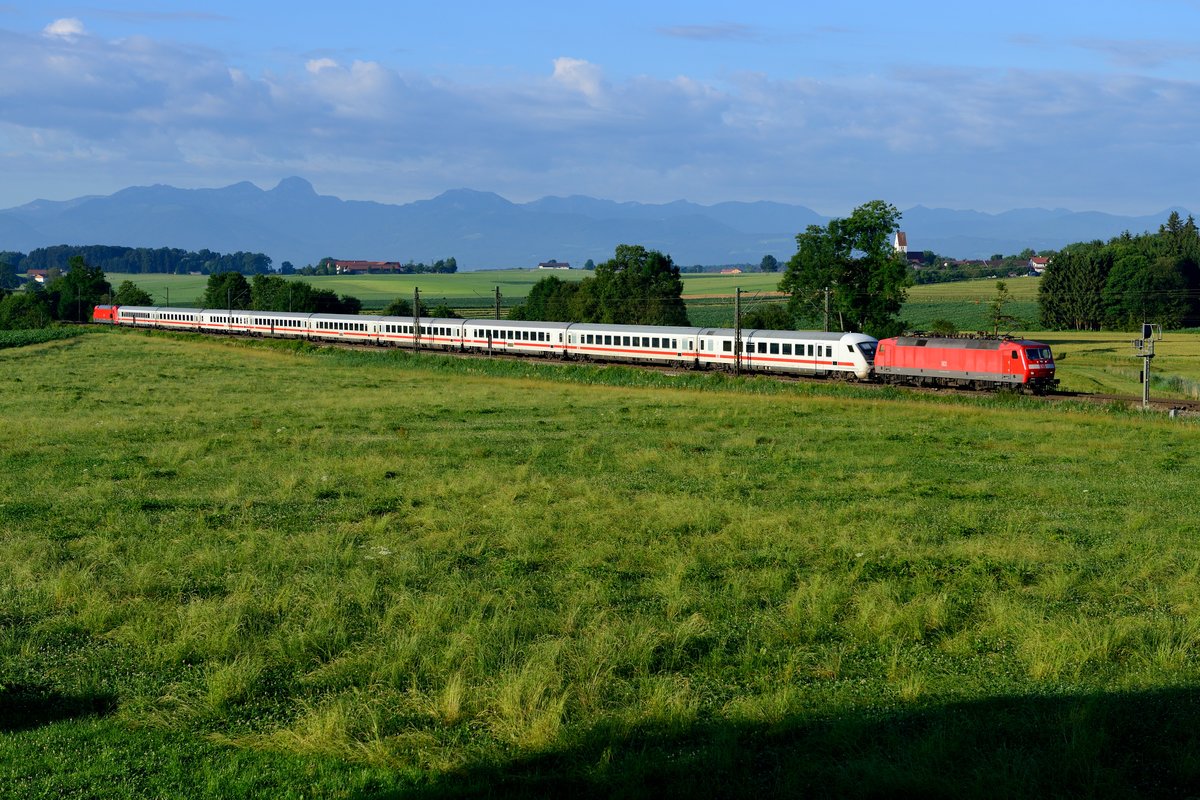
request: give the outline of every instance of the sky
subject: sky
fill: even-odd
[[[992,212],[1035,207],[1143,215],[1177,206],[1200,211],[1200,0],[1010,0],[1004,3],[784,2],[510,2],[226,2],[0,1],[0,209],[42,199],[63,200],[145,184],[211,189],[247,180],[267,190],[289,175],[306,178],[323,195],[402,204],[461,187],[495,192],[515,202],[579,194],[621,201],[777,201],[805,205],[825,215],[844,215],[868,201]]]

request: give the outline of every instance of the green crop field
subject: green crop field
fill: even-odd
[[[1194,509],[1200,428],[1194,420],[1004,396],[934,398],[841,385],[812,386],[703,374],[675,377],[620,368],[444,358],[115,329],[0,351],[0,797],[411,797],[500,796],[1179,797],[1200,787],[1200,525]],[[1080,360],[1093,342],[1060,345]]]
[[[521,301],[536,282],[550,275],[563,280],[581,280],[592,273],[583,270],[551,271],[520,269],[514,270],[480,271],[449,274],[334,276],[291,276],[296,280],[303,280],[318,288],[359,297],[368,308],[380,308],[398,297],[412,298],[414,288],[419,288],[423,299],[430,304],[444,302],[459,308],[491,308],[494,304],[495,289],[500,288],[503,306],[508,307]],[[130,280],[151,294],[157,302],[166,304],[169,296],[172,305],[195,304],[205,291],[208,276],[109,273],[107,277],[114,287],[125,280]],[[686,297],[731,297],[739,286],[746,292],[775,292],[780,275],[750,273],[741,275],[688,274],[683,276]]]

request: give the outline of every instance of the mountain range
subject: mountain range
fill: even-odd
[[[268,191],[246,181],[218,189],[183,189],[162,185],[128,188],[107,196],[90,196],[64,201],[38,201],[0,211],[0,250],[28,251],[43,246],[97,244],[266,253],[278,267],[285,260],[299,267],[327,258],[429,262],[453,256],[462,270],[529,267],[554,259],[580,266],[589,258],[598,263],[611,257],[618,243],[638,244],[670,254],[677,265],[757,263],[768,253],[785,262],[795,251],[795,235],[811,224],[824,225],[829,219],[804,206],[770,202],[726,202],[706,206],[684,201],[661,204],[611,201],[582,196],[548,197],[526,203],[513,203],[494,193],[463,189],[448,191],[431,199],[396,205],[319,195],[304,178],[290,177]],[[901,212],[910,250],[931,250],[944,256],[963,259],[1061,248],[1070,243],[1157,230],[1173,209],[1149,216],[1133,217],[1058,209],[1019,209],[996,214],[916,207]]]

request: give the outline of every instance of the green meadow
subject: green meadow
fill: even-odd
[[[431,305],[443,302],[465,312],[476,309],[481,313],[494,308],[496,288],[500,288],[502,307],[508,308],[521,301],[536,282],[548,276],[578,281],[592,273],[583,270],[551,271],[532,269],[463,272],[453,274],[329,276],[290,276],[296,280],[303,280],[317,288],[359,297],[366,308],[380,309],[398,297],[411,299],[414,289],[420,289],[423,300]],[[169,296],[171,305],[191,305],[197,303],[204,293],[208,278],[204,276],[110,273],[106,276],[114,287],[126,280],[132,281],[152,295],[155,301],[166,305]],[[776,274],[750,273],[741,275],[689,274],[683,276],[686,296],[730,298],[739,287],[748,292],[775,292],[780,276]]]
[[[444,302],[460,313],[470,316],[489,315],[494,307],[496,289],[500,288],[502,308],[506,310],[524,299],[532,285],[549,274],[564,280],[580,280],[590,274],[581,270],[551,272],[528,269],[418,275],[294,276],[319,288],[360,298],[367,309],[378,310],[398,297],[411,298],[416,288],[429,306]],[[743,310],[751,310],[760,304],[782,302],[776,290],[782,273],[746,273],[738,275],[684,274],[684,294],[692,321],[697,325],[732,326],[734,313],[733,297],[739,288],[743,293]],[[913,286],[901,316],[914,328],[923,330],[939,319],[952,321],[963,332],[989,328],[988,303],[995,294],[996,279],[984,279],[954,283]],[[110,273],[107,277],[114,287],[129,279],[149,293],[157,303],[184,306],[196,305],[204,293],[208,276]],[[1038,319],[1036,278],[1005,279],[1013,300],[1007,311],[1021,321],[1016,328],[1034,328]]]
[[[116,330],[0,350],[0,797],[223,797],[695,796],[1179,797],[1200,788],[1200,527],[1194,505],[1200,430],[1192,420],[1004,395],[942,398],[842,385],[810,386],[701,373],[675,377],[620,368],[319,350],[310,346]]]

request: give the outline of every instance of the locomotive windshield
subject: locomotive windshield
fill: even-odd
[[[865,341],[857,343],[857,346],[862,353],[865,359],[869,363],[873,363],[876,347],[874,342]]]
[[[1031,360],[1049,360],[1052,358],[1051,349],[1048,347],[1034,347],[1030,348],[1026,348],[1026,356]]]

